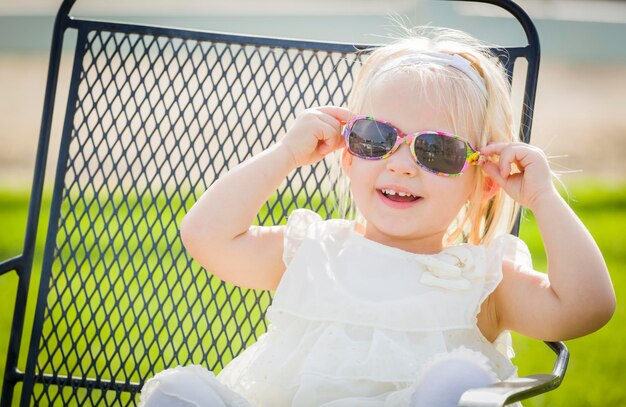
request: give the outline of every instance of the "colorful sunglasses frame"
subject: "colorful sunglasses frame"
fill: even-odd
[[[405,143],[409,145],[413,157],[416,163],[427,171],[442,176],[446,176],[450,177],[459,176],[465,172],[469,166],[480,165],[484,162],[485,158],[482,154],[473,147],[467,139],[450,133],[439,131],[424,131],[412,133],[405,133],[396,126],[387,121],[370,116],[363,115],[359,115],[351,118],[346,124],[344,128],[343,135],[348,152],[354,156],[364,159],[371,160],[380,160],[388,158],[398,149],[401,144]],[[434,134],[446,137],[450,137],[463,142],[465,144],[467,153],[465,163],[460,172],[451,174],[437,171],[430,168],[418,160],[415,150],[413,140],[417,137],[425,134]],[[395,130],[397,137],[394,147],[387,153],[380,157],[370,157],[357,154],[350,149],[348,140],[353,124],[361,120],[368,120],[377,122],[385,125]]]

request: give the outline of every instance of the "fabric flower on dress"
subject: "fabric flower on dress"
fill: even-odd
[[[468,248],[461,246],[456,246],[447,249],[437,255],[420,257],[418,260],[425,268],[425,272],[423,272],[420,281],[422,283],[429,286],[443,288],[457,291],[462,290],[468,290],[472,286],[470,280],[479,276],[476,270],[472,253]]]

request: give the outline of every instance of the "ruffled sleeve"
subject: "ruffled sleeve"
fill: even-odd
[[[312,224],[322,221],[321,216],[311,210],[305,209],[295,209],[289,216],[284,232],[284,242],[283,261],[286,266],[288,266],[305,238],[309,229]]]
[[[480,304],[492,293],[502,280],[502,264],[505,259],[517,265],[527,268],[532,268],[532,259],[527,245],[520,239],[513,235],[507,234],[496,237],[486,248],[486,262],[487,270],[482,294]]]
[[[520,239],[513,235],[508,234],[497,237],[487,246],[486,251],[487,273],[486,271],[485,282],[480,302],[481,304],[496,288],[502,279],[502,265],[504,260],[508,260],[518,266],[529,268],[533,268],[530,252],[526,244]],[[510,332],[504,330],[493,343],[496,349],[502,354],[510,359],[514,357],[515,353],[513,349]]]

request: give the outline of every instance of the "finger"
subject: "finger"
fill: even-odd
[[[487,156],[499,155],[504,156],[510,153],[513,157],[509,162],[524,166],[530,156],[541,150],[536,147],[522,142],[497,142],[488,145],[480,149],[481,153]]]
[[[507,179],[501,175],[499,165],[495,164],[491,162],[487,162],[481,167],[487,176],[493,179],[496,183],[502,187],[506,186]]]
[[[355,114],[348,109],[340,106],[321,106],[316,109],[323,113],[324,113],[333,117],[343,124],[349,121]]]
[[[341,131],[341,127],[342,125],[340,121],[334,117],[330,115],[320,112],[318,116],[319,119],[327,125],[332,127],[336,133],[340,133]]]
[[[323,157],[332,152],[338,149],[339,145],[337,144],[333,144],[333,145],[326,143],[322,143],[318,148],[318,153]]]
[[[519,172],[524,172],[525,169],[532,161],[531,157],[534,152],[534,149],[527,145],[522,143],[517,143],[502,151],[499,159],[502,173],[510,174],[513,172],[512,168],[513,164]]]
[[[317,150],[319,154],[325,155],[337,149],[342,146],[341,140],[342,140],[336,120],[334,124],[330,124],[324,121],[321,125],[320,131],[321,133],[321,138],[318,137],[318,145]]]
[[[504,156],[508,154],[511,154],[517,157],[521,157],[526,155],[526,151],[532,147],[525,143],[519,142],[496,142],[487,145],[480,149],[480,153],[488,157],[498,156]],[[498,159],[502,160],[501,157]]]
[[[327,150],[330,152],[342,147],[345,145],[340,123],[337,120],[337,119],[329,115],[322,113],[317,117],[324,122],[324,124],[329,126],[335,131],[326,132],[325,131],[323,135],[325,144],[327,144],[331,147]]]
[[[487,145],[481,148],[480,151],[483,154],[488,156],[491,155],[497,154],[501,154],[503,150],[512,145],[514,143],[508,142],[495,142]]]
[[[502,150],[499,156],[499,160],[497,164],[500,170],[500,176],[504,178],[508,177],[512,173],[511,165],[517,162],[516,153],[517,153],[515,149],[510,147]]]
[[[342,147],[342,143],[330,142],[323,142],[318,145],[317,151],[322,157]]]

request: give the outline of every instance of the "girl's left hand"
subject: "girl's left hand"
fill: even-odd
[[[533,210],[540,197],[557,192],[552,181],[551,173],[546,155],[541,149],[521,142],[512,143],[498,142],[483,147],[480,152],[489,158],[500,157],[496,162],[489,160],[484,163],[482,167],[486,174],[497,182],[507,194],[524,207]]]

